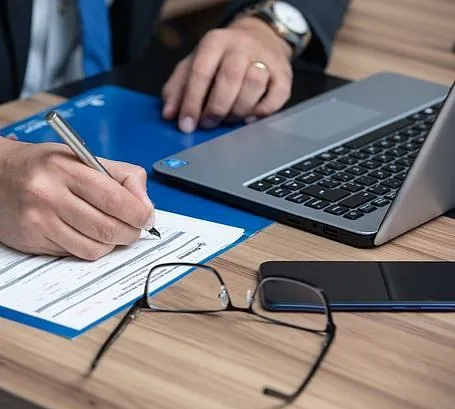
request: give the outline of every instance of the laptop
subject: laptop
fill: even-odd
[[[181,184],[231,204],[265,216],[282,223],[357,247],[373,247],[384,243],[434,218],[455,207],[455,89],[422,80],[393,73],[379,73],[312,98],[283,111],[156,162],[153,167],[156,173],[167,180]]]

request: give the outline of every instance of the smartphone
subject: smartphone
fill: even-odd
[[[322,289],[328,298],[333,311],[455,311],[455,262],[444,261],[438,262],[427,261],[423,262],[391,261],[378,262],[360,261],[271,261],[261,264],[258,273],[259,279],[278,276],[302,280]],[[310,311],[315,309],[298,291],[287,286],[276,285],[272,284],[262,286],[259,294],[262,307],[268,310],[297,311]]]

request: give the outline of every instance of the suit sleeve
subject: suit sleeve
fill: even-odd
[[[309,45],[300,58],[310,65],[314,65],[320,68],[325,68],[328,63],[331,54],[332,44],[338,30],[341,26],[350,0],[286,0],[286,2],[295,6],[305,17],[312,30],[313,37]],[[260,2],[257,0],[233,0],[231,2],[227,22],[243,9]]]

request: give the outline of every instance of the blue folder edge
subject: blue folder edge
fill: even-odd
[[[62,142],[59,137],[49,126],[44,119],[46,113],[51,109],[58,110],[83,138],[94,154],[105,158],[123,161],[139,165],[145,168],[147,172],[152,173],[152,164],[162,158],[222,135],[236,128],[238,126],[223,126],[213,130],[198,130],[191,134],[184,134],[178,130],[175,123],[164,121],[161,117],[161,102],[158,98],[115,86],[107,85],[93,89],[70,100],[22,120],[0,130],[0,135],[15,138],[21,141],[37,143],[46,142]],[[165,184],[149,176],[147,190],[157,209],[163,210],[244,229],[244,234],[239,240],[207,258],[206,262],[231,248],[272,224],[273,221],[225,204]],[[58,335],[69,338],[75,338],[133,304],[135,300],[115,310],[81,330],[77,330],[50,322],[46,320],[0,306],[0,316]]]

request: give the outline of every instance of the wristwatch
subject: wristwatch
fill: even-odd
[[[291,47],[293,51],[293,58],[298,57],[304,50],[310,41],[312,36],[311,30],[305,18],[297,8],[290,4],[284,1],[267,0],[255,5],[245,10],[241,15],[244,16],[250,16],[259,18],[264,21],[272,27],[280,37],[284,39]]]

